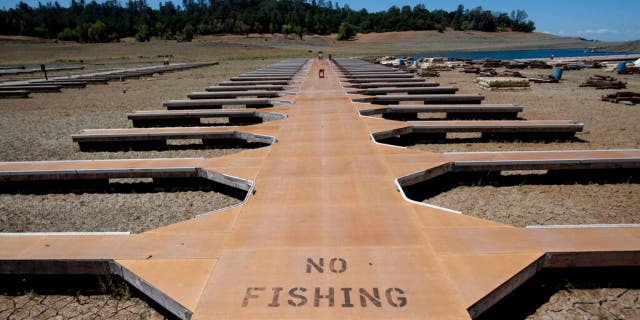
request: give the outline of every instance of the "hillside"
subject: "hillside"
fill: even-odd
[[[301,57],[314,57],[319,50],[339,56],[400,55],[454,51],[511,50],[546,48],[581,48],[588,47],[592,44],[575,38],[565,38],[542,33],[503,32],[499,33],[474,31],[468,32],[449,30],[443,33],[432,31],[414,31],[360,34],[352,41],[335,41],[335,34],[326,36],[312,35],[304,36],[302,40],[291,35],[286,38],[281,34],[251,34],[247,37],[239,35],[205,36],[196,37],[193,42],[179,43],[175,41],[154,39],[150,42],[142,43],[135,42],[131,39],[119,43],[83,44],[73,42],[33,41],[25,42],[21,37],[11,41],[12,37],[6,36],[0,37],[2,44],[0,51],[5,64],[18,63],[47,63],[80,60],[87,62],[97,62],[107,60],[135,60],[151,58],[161,55],[173,55],[176,60],[240,60],[266,58]]]
[[[354,43],[340,43],[335,46],[339,48],[354,46],[372,53],[385,54],[401,54],[432,53],[456,51],[510,50],[518,50],[548,48],[579,48],[586,47],[588,42],[573,38],[560,37],[543,33],[502,32],[456,31],[448,30],[443,33],[432,31],[415,31],[380,33],[360,34]]]
[[[633,41],[629,41],[620,43],[616,43],[608,45],[604,48],[608,51],[621,52],[640,52],[640,40],[637,40]]]

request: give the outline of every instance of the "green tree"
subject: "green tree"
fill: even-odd
[[[249,37],[249,33],[251,29],[249,25],[240,20],[236,20],[234,27],[234,31],[235,33],[244,34],[248,37]]]
[[[99,20],[98,20],[87,30],[87,34],[89,37],[89,41],[94,42],[105,42],[109,39],[107,31],[107,25],[103,22]]]
[[[294,29],[296,35],[298,35],[299,39],[303,41],[304,31],[302,26],[296,26]]]
[[[352,38],[356,35],[355,27],[348,22],[345,21],[340,24],[338,34],[336,39],[340,41],[344,40],[348,40]]]
[[[513,24],[521,24],[526,23],[526,19],[528,18],[528,14],[523,10],[515,10],[511,12],[511,19]]]
[[[149,26],[145,24],[143,24],[136,27],[137,32],[135,36],[136,41],[141,42],[146,42],[150,41],[151,37],[151,32]]]
[[[533,21],[527,21],[528,15],[524,10],[516,10],[511,12],[511,17],[512,25],[511,27],[513,31],[527,32],[531,32],[535,30],[535,26]]]
[[[290,34],[295,30],[293,30],[293,26],[290,24],[286,24],[282,25],[282,32],[285,36],[285,39],[289,37],[287,36]]]
[[[172,40],[173,38],[173,34],[170,29],[166,26],[160,21],[157,21],[155,25],[155,31],[157,36],[164,40]],[[136,39],[137,41],[137,36]]]
[[[259,21],[255,21],[253,25],[253,30],[261,35],[265,32],[264,27]]]
[[[325,0],[180,0],[181,5],[174,5],[171,0],[161,3],[157,9],[150,8],[146,0],[95,0],[70,0],[69,7],[63,7],[56,2],[43,2],[32,8],[25,1],[9,9],[0,8],[0,32],[9,35],[21,35],[51,38],[71,39],[83,42],[110,41],[121,37],[134,36],[139,33],[138,26],[145,25],[149,26],[148,36],[138,37],[144,39],[153,35],[169,40],[179,33],[181,41],[187,41],[189,32],[185,33],[187,25],[191,25],[194,33],[202,34],[219,33],[277,32],[286,31],[285,35],[307,33],[328,34],[340,31],[340,24],[348,21],[359,33],[410,30],[429,30],[451,28],[457,30],[478,30],[492,32],[507,30],[530,32],[536,29],[534,22],[529,20],[526,11],[516,9],[510,13],[494,12],[477,7],[469,10],[460,4],[454,12],[437,9],[429,11],[424,5],[392,7],[385,11],[371,13],[366,10],[353,10],[347,5],[341,7],[337,2]]]
[[[90,40],[89,36],[88,35],[89,25],[85,23],[80,23],[82,24],[78,24],[74,30],[74,33],[76,34],[78,42],[89,42]]]
[[[497,27],[496,18],[494,17],[490,11],[484,11],[477,17],[476,24],[476,29],[480,31],[490,32],[494,32],[497,31]]]
[[[179,42],[190,42],[193,40],[194,36],[194,28],[190,25],[192,24],[186,24],[182,31],[176,34],[176,40]]]
[[[462,22],[460,26],[460,30],[465,31],[467,31],[471,29],[471,24],[467,21],[466,20]]]
[[[59,32],[57,36],[57,39],[64,41],[78,41],[78,39],[77,35],[74,30],[73,30],[68,27],[66,27],[63,31]]]

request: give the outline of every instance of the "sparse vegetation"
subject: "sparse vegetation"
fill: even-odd
[[[289,37],[287,36],[293,32],[293,26],[289,24],[286,24],[282,26],[282,33],[284,34],[285,38],[285,39]]]
[[[33,278],[28,276],[20,279],[9,279],[5,286],[10,285],[9,291],[0,294],[0,318],[5,319],[21,318],[36,319],[75,319],[79,318],[104,319],[159,319],[166,318],[164,314],[150,306],[145,297],[134,294],[133,289],[120,277],[106,274],[93,279],[87,277],[79,287],[75,288],[77,280],[72,277],[65,279],[71,284],[60,284],[61,280],[52,280],[55,284],[48,284],[41,278]],[[23,287],[33,285],[43,290],[26,289]],[[17,286],[12,283],[17,281],[21,282]],[[174,319],[168,314],[169,319]]]
[[[137,32],[135,36],[136,41],[141,42],[147,42],[151,39],[151,35],[150,30],[148,25],[144,24],[137,26]]]
[[[340,26],[339,31],[337,36],[337,40],[347,40],[353,38],[355,35],[355,27],[348,22],[344,21]]]
[[[191,24],[187,24],[182,30],[182,31],[177,33],[176,36],[176,40],[179,42],[190,42],[193,40],[194,36],[194,29],[192,25]]]
[[[131,299],[131,290],[129,285],[124,281],[120,278],[115,278],[108,272],[103,276],[98,275],[98,279],[99,291],[100,294],[109,294],[112,298],[119,299]]]
[[[106,42],[108,39],[107,27],[102,21],[98,20],[92,25],[88,28],[87,32],[88,38],[90,42],[95,42],[99,43],[102,42]]]

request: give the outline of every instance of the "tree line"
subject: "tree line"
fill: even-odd
[[[83,0],[71,0],[69,7],[63,7],[57,2],[40,3],[36,8],[21,2],[14,8],[0,10],[0,33],[6,35],[19,35],[84,42],[105,42],[116,41],[124,37],[134,37],[139,41],[148,41],[153,37],[190,42],[194,35],[268,33],[283,33],[287,36],[296,35],[302,39],[305,34],[325,34],[338,33],[338,39],[346,39],[357,33],[421,30],[437,30],[442,32],[447,28],[458,30],[474,30],[490,32],[508,31],[532,32],[535,28],[534,22],[529,20],[526,11],[518,10],[508,13],[485,10],[481,7],[466,9],[460,4],[455,11],[429,10],[422,4],[402,7],[392,6],[386,11],[370,13],[365,9],[353,10],[348,5],[340,6],[338,2],[318,0],[182,0],[181,6],[169,1],[160,3],[157,9],[151,8],[145,0],[128,0],[123,6],[118,0],[108,0],[101,3],[94,1],[87,3]]]

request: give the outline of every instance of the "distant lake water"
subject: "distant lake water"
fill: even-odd
[[[582,57],[626,54],[621,52],[585,52],[585,48],[582,49],[550,49],[528,50],[487,51],[461,52],[449,52],[433,54],[419,54],[413,55],[414,58],[431,57],[439,57],[460,58],[476,60],[487,59],[485,58],[504,60],[549,58],[553,55],[555,58],[570,57]]]

